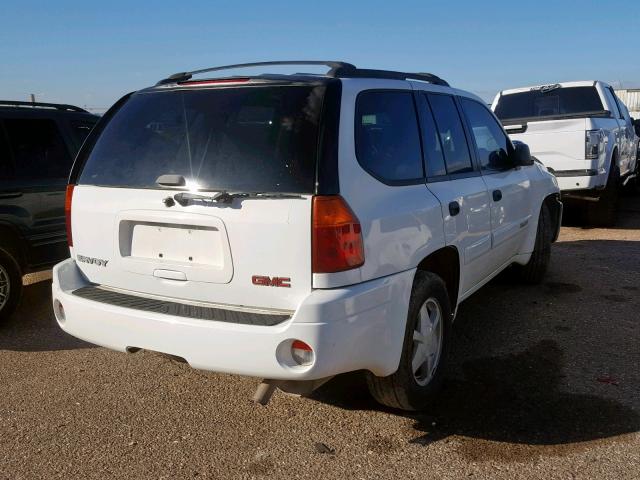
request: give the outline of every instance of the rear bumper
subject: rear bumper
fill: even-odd
[[[548,169],[557,179],[559,187],[561,191],[581,190],[594,190],[604,188],[607,182],[607,170],[603,167],[604,163],[604,157],[598,160],[584,159],[575,159],[559,155],[547,154],[534,154]]]
[[[345,288],[315,290],[303,301],[290,320],[276,326],[254,326],[188,318],[122,307],[81,298],[72,292],[89,284],[71,258],[54,267],[52,288],[54,308],[60,327],[68,333],[86,341],[115,350],[145,349],[183,357],[193,368],[265,378],[288,380],[312,380],[350,371],[366,369],[381,377],[396,371],[400,357],[411,288],[415,271],[412,270]],[[294,366],[288,354],[290,342],[295,339],[303,340],[314,349],[315,362],[309,367]],[[59,304],[64,308],[64,319],[60,314]]]
[[[583,190],[599,190],[605,188],[607,181],[607,174],[606,170],[602,169],[598,170],[579,172],[575,172],[577,175],[572,171],[557,171],[553,172],[557,179],[559,187],[561,191]]]

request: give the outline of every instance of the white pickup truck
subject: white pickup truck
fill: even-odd
[[[638,142],[633,122],[626,107],[617,97],[611,86],[599,81],[577,81],[512,89],[499,92],[493,102],[492,109],[512,139],[522,141],[529,145],[532,154],[556,176],[564,198],[590,202],[587,211],[589,223],[601,226],[609,226],[615,223],[617,210],[618,188],[637,175],[637,148]]]

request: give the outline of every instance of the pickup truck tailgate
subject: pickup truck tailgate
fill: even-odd
[[[529,145],[532,154],[548,167],[557,170],[567,170],[582,168],[582,162],[579,167],[575,161],[585,162],[585,140],[586,118],[579,119],[571,119],[536,121],[525,121],[521,122],[513,121],[505,122],[505,129],[512,139],[524,142]]]

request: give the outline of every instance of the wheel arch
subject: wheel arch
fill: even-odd
[[[446,246],[431,253],[420,262],[417,267],[417,271],[426,271],[431,272],[441,277],[445,283],[450,301],[451,305],[451,312],[455,312],[457,305],[459,296],[460,276],[460,258],[458,250],[452,246]]]
[[[611,169],[615,164],[619,169],[619,165],[618,163],[620,158],[618,145],[614,145],[609,162],[609,174],[611,173]]]

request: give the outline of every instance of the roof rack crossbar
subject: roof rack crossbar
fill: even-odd
[[[45,107],[49,108],[53,108],[57,110],[63,110],[79,112],[85,113],[89,113],[88,111],[79,107],[67,104],[60,104],[40,102],[17,101],[9,100],[0,100],[0,107],[5,106]]]
[[[449,86],[447,82],[438,76],[428,73],[410,73],[384,70],[362,69],[358,68],[352,64],[340,61],[306,61],[295,60],[291,61],[272,61],[229,65],[202,69],[188,72],[180,72],[172,75],[158,82],[157,85],[161,85],[187,81],[197,74],[233,69],[261,66],[296,65],[325,65],[331,69],[324,75],[331,77],[338,78],[375,78],[390,79],[413,80],[425,81],[436,85]]]

